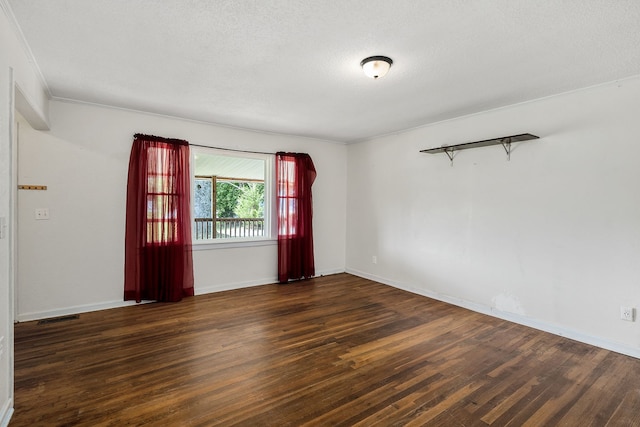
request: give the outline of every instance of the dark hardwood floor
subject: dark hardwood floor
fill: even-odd
[[[130,425],[191,426],[238,425],[253,426],[348,425],[417,426],[640,426],[640,360],[486,316],[346,274],[339,274],[295,284],[262,286],[194,297],[172,304],[148,304],[84,314],[79,319],[39,325],[36,321],[15,325],[15,413],[10,426],[119,426]]]

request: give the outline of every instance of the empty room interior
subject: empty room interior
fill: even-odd
[[[355,1],[229,1],[0,0],[0,426],[47,425],[229,425],[640,426],[640,4],[637,0]],[[169,232],[189,239],[184,252],[190,275],[178,301],[128,291],[130,265],[140,266],[128,250],[135,146],[142,138],[186,149],[186,231]],[[309,207],[304,225],[289,225],[292,192],[283,196],[281,164],[303,156],[313,166],[307,170]],[[143,200],[144,236],[153,235],[158,219],[149,206],[168,194],[157,192]],[[302,263],[302,273],[281,272],[290,262]],[[165,216],[177,228],[178,207]],[[152,240],[156,247],[167,240],[164,230]],[[310,246],[291,246],[296,234]]]

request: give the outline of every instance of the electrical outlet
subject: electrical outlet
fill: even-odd
[[[35,219],[38,220],[48,220],[49,218],[49,212],[48,208],[39,208],[35,209]]]
[[[372,256],[372,262],[373,264],[377,264],[377,256],[373,255],[375,256]]]
[[[620,309],[620,317],[622,320],[634,322],[634,315],[635,309],[631,307],[621,306]]]

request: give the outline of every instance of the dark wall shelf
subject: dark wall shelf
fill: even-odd
[[[497,145],[502,145],[506,152],[509,160],[510,158],[511,148],[511,144],[515,142],[520,142],[538,139],[540,138],[538,136],[527,133],[521,134],[502,137],[478,141],[465,143],[422,150],[419,152],[432,154],[445,153],[450,159],[452,163],[455,151]]]

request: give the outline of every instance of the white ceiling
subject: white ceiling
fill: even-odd
[[[53,96],[251,129],[350,142],[451,118],[640,74],[640,0],[217,0],[7,0]],[[371,55],[391,56],[395,63],[386,77],[375,81],[361,74],[360,60]]]

